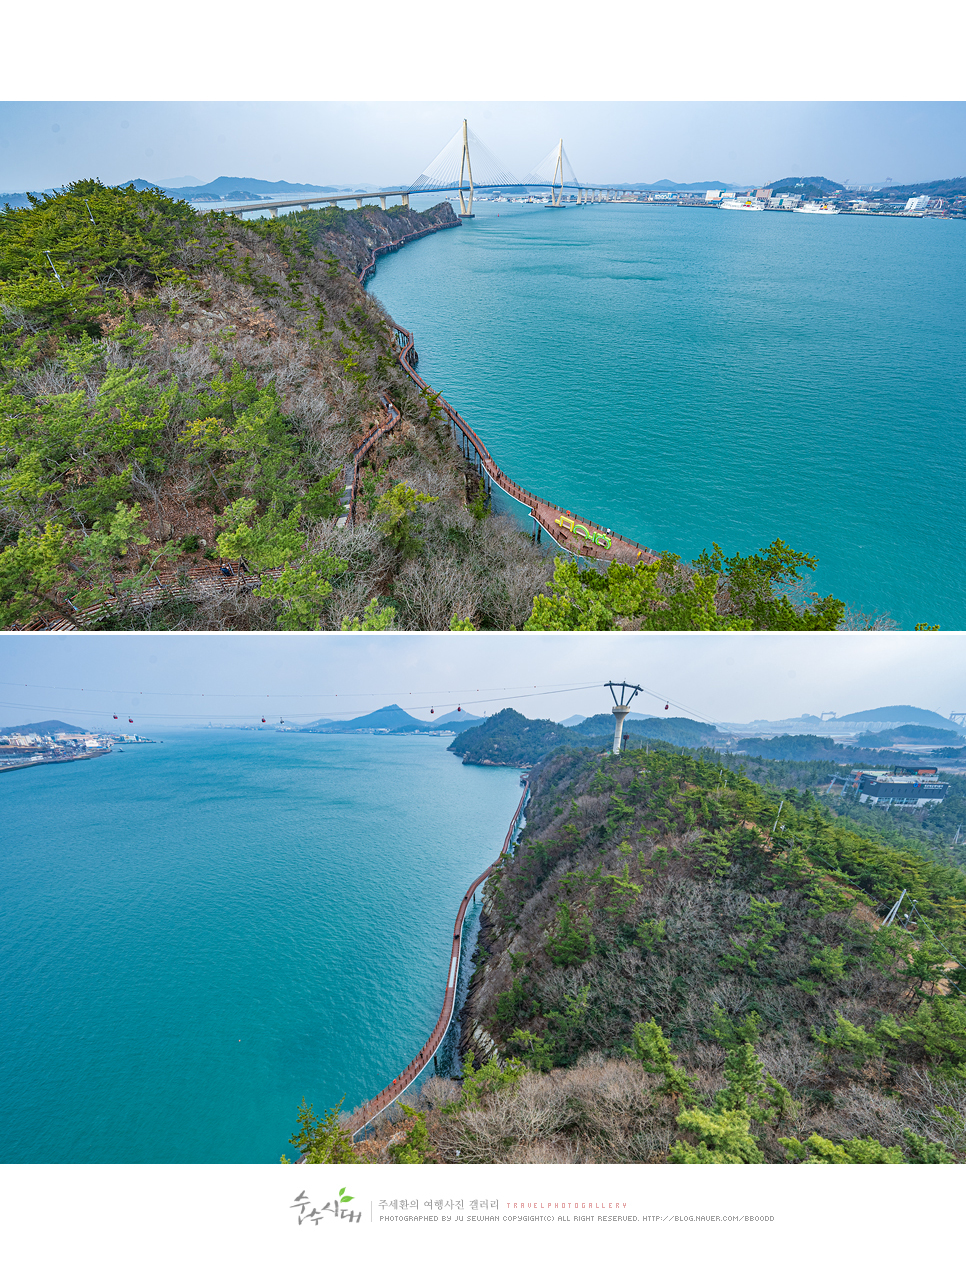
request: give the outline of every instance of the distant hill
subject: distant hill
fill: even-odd
[[[832,737],[804,734],[787,734],[768,739],[756,738],[741,739],[739,750],[751,756],[765,759],[806,762],[811,761],[828,761],[835,764],[846,764],[877,767],[894,764],[905,759],[918,763],[922,759],[895,751],[888,755],[862,746],[850,746],[838,743]],[[876,737],[876,745],[881,744]]]
[[[58,720],[47,720],[34,723],[25,723],[4,728],[0,728],[0,735],[11,735],[21,733],[28,734],[47,735],[51,736],[58,732],[81,734],[87,730]]]
[[[816,198],[826,195],[835,194],[844,192],[844,186],[827,178],[819,176],[799,177],[792,176],[770,183],[773,194],[784,193],[801,194],[803,198]]]
[[[455,739],[447,749],[461,757],[465,764],[512,766],[529,766],[558,746],[568,743],[584,746],[589,744],[589,740],[570,729],[549,720],[533,720],[508,707]]]
[[[540,760],[553,749],[562,745],[599,748],[611,745],[614,733],[613,714],[603,713],[584,719],[573,728],[548,720],[532,720],[511,709],[505,709],[456,739],[448,748],[465,762],[487,765],[528,766]],[[695,748],[706,746],[717,728],[685,718],[666,719],[632,715],[625,721],[624,734],[638,738],[647,737],[674,745]]]
[[[942,729],[916,724],[905,724],[899,728],[870,733],[863,733],[856,737],[856,745],[890,745],[898,741],[925,743],[949,744],[961,738],[959,733],[948,729]]]
[[[230,177],[222,176],[203,185],[185,186],[176,188],[166,187],[167,192],[173,196],[188,199],[210,196],[217,198],[256,197],[269,194],[286,194],[333,193],[345,187],[292,183],[283,180],[271,181],[248,177]],[[140,189],[151,183],[135,181],[130,183]]]
[[[636,183],[625,182],[616,184],[608,183],[605,188],[614,189],[664,191],[698,191],[703,192],[709,189],[732,190],[736,188],[736,184],[717,180],[713,181],[684,183],[663,179],[653,183],[640,182]],[[745,188],[739,185],[737,188]]]
[[[347,733],[384,729],[392,732],[405,726],[421,728],[423,724],[397,705],[393,704],[379,709],[366,715],[350,720],[335,721],[311,725],[298,729],[302,732]]]
[[[879,193],[893,195],[897,197],[910,197],[914,195],[928,195],[932,198],[949,198],[966,195],[966,176],[936,180],[915,184],[884,187]]]
[[[579,714],[575,714],[560,722],[560,726],[565,727],[575,727],[585,720],[588,717]]]
[[[432,718],[428,721],[428,725],[438,727],[449,726],[455,723],[465,723],[468,721],[476,723],[481,723],[484,721],[482,717],[476,716],[465,710],[453,711],[439,718]]]
[[[8,206],[14,209],[31,207],[29,195],[39,198],[57,193],[53,188],[48,188],[41,191],[8,192],[0,193],[0,208]]]
[[[966,729],[954,723],[935,712],[906,705],[895,705],[857,712],[838,717],[835,722],[870,722],[881,721],[899,724],[906,723],[914,723],[966,733]]]
[[[473,716],[467,717],[465,712],[459,714],[455,712],[444,721],[428,723],[420,720],[393,730],[395,734],[412,734],[416,732],[432,735],[441,732],[454,732],[459,733],[480,726],[485,720]]]
[[[706,745],[712,735],[717,735],[719,730],[713,725],[701,723],[685,717],[660,718],[629,715],[624,725],[624,732],[659,739],[675,745],[690,747]],[[572,730],[583,737],[614,735],[614,715],[602,713],[586,719]]]

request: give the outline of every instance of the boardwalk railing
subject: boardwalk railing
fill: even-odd
[[[364,436],[353,451],[351,461],[345,466],[345,482],[343,514],[338,520],[338,527],[355,524],[355,508],[358,492],[360,468],[365,457],[379,439],[393,429],[400,421],[401,415],[386,394],[380,392],[379,397],[387,413],[387,421],[373,428]]]
[[[557,545],[575,556],[610,561],[617,560],[632,564],[640,561],[648,563],[658,559],[658,553],[583,518],[573,516],[570,512],[533,494],[508,477],[496,463],[478,435],[443,397],[432,390],[415,369],[416,357],[413,334],[390,319],[389,324],[396,334],[398,360],[409,376],[445,414],[465,456],[475,453],[478,470],[518,502],[528,507],[539,531],[546,532]]]
[[[476,891],[499,866],[512,848],[514,834],[522,817],[529,795],[529,783],[526,783],[507,833],[500,853],[496,860],[470,884],[459,907],[454,926],[443,1005],[436,1025],[423,1047],[406,1068],[374,1098],[365,1102],[344,1125],[352,1134],[354,1140],[419,1077],[433,1060],[449,1029],[454,1013],[458,984],[463,925],[467,909]]]
[[[369,261],[358,275],[358,281],[364,285],[371,273],[375,270],[378,257],[395,251],[412,241],[445,229],[462,226],[462,221],[457,220],[452,222],[428,227],[402,236],[398,239],[392,240],[387,244],[375,247],[371,250],[371,256]]]

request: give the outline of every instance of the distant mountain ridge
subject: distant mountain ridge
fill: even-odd
[[[846,722],[883,721],[900,724],[905,723],[913,723],[962,732],[966,732],[966,728],[954,723],[935,712],[907,705],[893,705],[839,716],[835,722]]]
[[[713,725],[682,717],[636,717],[629,715],[625,722],[623,732],[667,741],[672,744],[684,746],[701,746],[708,743],[710,736],[718,734],[718,729]],[[587,738],[613,734],[614,719],[612,714],[601,713],[586,719],[571,730],[575,735]]]
[[[233,197],[239,194],[257,197],[268,194],[288,194],[331,193],[348,187],[340,186],[293,183],[283,180],[271,181],[250,177],[236,177],[222,176],[204,184],[183,186],[179,187],[161,186],[168,194],[186,199],[210,196],[221,198]],[[154,188],[157,183],[138,178],[120,183],[123,186],[133,185],[136,189]]]
[[[392,731],[405,726],[422,726],[421,721],[416,719],[394,703],[354,719],[313,724],[297,729],[302,732],[345,733],[376,730]]]
[[[900,197],[907,197],[915,195],[927,195],[934,198],[943,197],[953,197],[966,195],[966,176],[961,176],[925,182],[894,186],[883,187],[879,192],[883,194],[890,194]]]
[[[667,179],[662,179],[654,183],[640,182],[600,183],[601,188],[614,189],[664,191],[698,191],[703,192],[709,189],[732,190],[736,188],[735,182],[712,181],[702,182],[674,182]],[[737,188],[746,188],[740,184]],[[587,183],[592,188],[594,183]]]

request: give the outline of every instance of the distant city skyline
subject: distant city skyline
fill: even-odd
[[[0,192],[37,191],[95,175],[109,184],[138,178],[165,183],[204,184],[222,175],[352,187],[408,185],[450,138],[465,116],[482,142],[521,179],[561,136],[579,179],[584,183],[725,182],[741,187],[767,183],[789,176],[821,176],[852,185],[910,184],[966,174],[966,102],[445,102],[0,102]]]

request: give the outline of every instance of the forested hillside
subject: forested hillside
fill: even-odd
[[[883,808],[860,803],[853,795],[842,795],[842,786],[831,786],[833,778],[848,778],[853,762],[840,763],[834,756],[826,760],[782,760],[751,758],[743,754],[701,754],[740,773],[782,795],[788,795],[792,800],[824,807],[830,814],[848,818],[874,835],[905,850],[912,849],[940,862],[966,866],[966,774],[943,770],[941,779],[949,785],[949,791],[942,803],[928,805],[922,808]],[[902,757],[897,755],[886,758],[879,754],[877,766],[887,765]]]
[[[527,826],[517,852],[486,885],[486,924],[462,1034],[477,1060],[498,1058],[504,1088],[440,1121],[440,1151],[481,1160],[625,1160],[691,1162],[949,1160],[966,1146],[966,970],[962,970],[966,887],[963,872],[878,843],[812,806],[779,805],[766,790],[716,764],[680,754],[632,752],[620,757],[559,754],[534,771]],[[906,889],[900,921],[882,931],[881,919]]]
[[[415,1105],[356,1151],[358,1158],[403,1162],[940,1163],[966,1159],[966,873],[869,836],[806,799],[788,800],[713,761],[664,750],[615,756],[561,750],[534,770],[526,826],[515,853],[486,883],[482,934],[463,1021],[464,1081],[431,1081]],[[893,925],[882,922],[904,890],[906,894]]]

